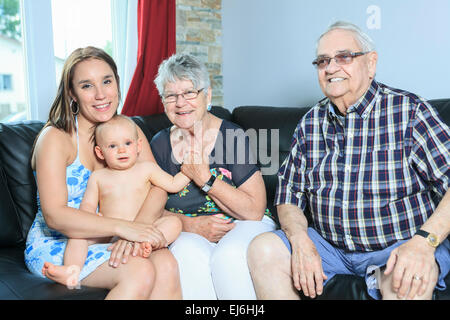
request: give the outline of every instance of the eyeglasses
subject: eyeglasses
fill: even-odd
[[[312,62],[313,65],[320,70],[325,69],[330,63],[331,59],[334,59],[338,65],[344,65],[352,63],[353,59],[353,58],[364,55],[369,52],[354,52],[356,53],[346,51],[344,52],[339,53],[333,57],[319,57]]]
[[[174,103],[178,100],[178,96],[180,96],[180,95],[186,100],[191,100],[195,99],[204,88],[197,90],[188,90],[182,93],[178,94],[173,94],[163,95],[162,98],[164,103]]]

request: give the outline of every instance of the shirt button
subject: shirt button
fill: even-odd
[[[354,136],[354,134],[352,133],[348,133],[348,137],[351,138],[355,137]]]
[[[349,172],[351,171],[351,165],[345,165],[345,170]]]
[[[342,208],[347,208],[348,206],[348,205],[347,201],[343,201],[342,206],[344,207]]]

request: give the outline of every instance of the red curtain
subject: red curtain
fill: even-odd
[[[161,62],[176,52],[176,5],[175,0],[138,0],[138,59],[137,64],[123,108],[121,113],[130,116],[140,116],[160,113],[164,111],[163,106],[154,82],[159,66]]]

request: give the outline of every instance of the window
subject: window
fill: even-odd
[[[75,1],[71,0],[52,0],[51,4],[52,8],[53,39],[55,56],[56,78],[57,84],[59,84],[61,72],[66,58],[76,49],[81,47],[92,46],[98,47],[104,50],[113,57],[112,46],[111,7],[111,0],[79,0]]]
[[[133,74],[137,58],[137,0],[23,0],[0,0],[0,73],[2,77],[0,85],[0,122],[30,119],[47,121],[49,109],[55,96],[64,62],[67,57],[74,49],[90,45],[102,48],[114,58],[117,64],[121,80],[122,96],[126,97],[126,89]]]
[[[0,74],[0,91],[12,91],[12,75],[10,74]]]
[[[22,38],[20,0],[0,0],[0,122],[11,121],[14,117],[26,119],[26,92],[25,83],[24,60],[22,45]]]

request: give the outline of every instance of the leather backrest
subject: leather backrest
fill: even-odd
[[[18,215],[7,184],[6,176],[3,168],[0,163],[0,218],[1,216],[0,225],[0,247],[5,247],[16,246],[20,244],[23,240]]]
[[[233,117],[232,121],[244,128],[252,144],[254,144],[254,150],[258,150],[256,156],[261,167],[266,188],[267,196],[267,206],[275,216],[277,220],[276,209],[273,204],[277,183],[277,173],[280,166],[290,151],[292,141],[293,133],[300,120],[310,108],[269,107],[253,106],[242,106],[234,109],[232,113]]]
[[[430,100],[429,102],[438,112],[444,122],[449,126],[450,126],[450,99],[433,99],[435,100]]]
[[[14,204],[7,210],[0,212],[0,225],[7,221],[11,221],[18,226],[18,237],[10,241],[24,243],[29,229],[34,219],[35,214],[37,210],[36,197],[36,185],[30,164],[31,154],[31,149],[36,136],[43,126],[43,123],[38,121],[26,121],[14,124],[0,124],[0,158],[3,174],[3,179],[10,193],[10,197]]]

